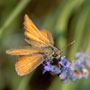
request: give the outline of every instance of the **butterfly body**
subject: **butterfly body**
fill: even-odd
[[[43,60],[51,60],[51,62],[54,58],[58,59],[60,57],[61,53],[59,49],[55,47],[54,48],[54,43],[53,38],[50,32],[45,30],[38,30],[37,28],[29,18],[26,14],[25,16],[25,20],[24,24],[25,32],[26,39],[25,39],[27,43],[29,43],[31,46],[24,48],[19,49],[15,49],[7,50],[6,53],[9,54],[18,56],[18,59],[15,65],[16,70],[18,74],[18,75],[22,76],[30,73],[31,72],[37,67],[45,61]]]
[[[57,58],[59,58],[61,54],[60,50],[53,46],[47,46],[49,47],[45,47],[44,55],[49,59],[46,60],[51,60],[55,58],[59,59]]]

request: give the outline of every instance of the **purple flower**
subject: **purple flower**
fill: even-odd
[[[54,65],[52,65],[50,61],[48,61],[43,65],[44,67],[43,74],[48,71],[54,74],[59,74],[61,72],[58,66]]]
[[[79,79],[83,78],[83,76],[81,72],[79,72],[77,78]]]
[[[58,66],[54,65],[52,65],[50,71],[54,74],[59,74],[61,71]]]
[[[64,83],[68,83],[69,79],[70,80],[74,82],[82,78],[88,79],[89,77],[89,73],[87,69],[85,68],[89,67],[90,69],[90,59],[89,61],[90,57],[89,55],[89,59],[87,58],[86,57],[84,53],[82,52],[80,52],[76,54],[76,60],[74,60],[71,62],[68,61],[65,57],[66,56],[61,56],[57,61],[58,64],[57,65],[53,63],[50,61],[45,60],[43,66],[44,67],[43,74],[46,72],[49,72],[53,75],[58,75],[62,82]]]
[[[80,69],[81,70],[86,67],[85,64],[85,60],[80,58],[81,59],[73,60],[71,66],[72,70],[79,70]]]
[[[66,80],[68,75],[68,71],[66,70],[62,72],[59,76],[60,79],[62,80]]]
[[[79,79],[75,76],[73,76],[71,79],[71,81],[75,82]]]
[[[90,60],[86,60],[86,65],[89,69],[90,67]]]
[[[86,63],[87,67],[90,68],[90,53],[87,53],[86,56],[86,60],[87,58]]]
[[[66,56],[62,57],[61,56],[61,60],[59,62],[60,65],[64,67],[66,65],[67,61],[68,60],[64,57]]]
[[[51,65],[50,61],[46,61],[45,59],[44,63],[46,64],[43,64],[44,70],[43,69],[43,74],[48,71],[50,71],[51,67]]]
[[[76,54],[76,58],[83,57],[84,57],[84,53],[83,52],[79,52],[77,53]]]
[[[70,68],[71,67],[71,63],[68,63],[67,58],[66,60],[65,56],[62,56],[60,60],[58,61],[61,66],[61,69],[62,71]]]

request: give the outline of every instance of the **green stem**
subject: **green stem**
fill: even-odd
[[[76,25],[75,25],[75,30],[73,31],[74,32],[74,37],[73,37],[73,40],[75,40],[76,41],[76,43],[72,45],[70,53],[69,58],[72,60],[75,58],[75,55],[79,48],[80,49],[81,47],[80,45],[81,45],[81,42],[84,42],[82,41],[83,35],[84,34],[85,24],[87,22],[87,17],[89,13],[89,9],[88,9],[90,5],[89,4],[88,5],[86,4],[81,10],[78,17],[76,17]],[[72,56],[72,58],[70,58]],[[75,32],[74,31],[75,31]]]
[[[19,85],[18,86],[17,90],[26,90],[27,86],[28,88],[28,83],[33,73],[31,73],[31,74],[23,77]]]
[[[31,0],[21,0],[12,12],[7,19],[3,25],[0,29],[0,38],[1,36],[4,31],[12,22],[24,9]]]
[[[75,26],[76,27],[74,31],[76,32],[74,33],[74,39],[77,42],[72,46],[72,48],[71,48],[70,57],[73,57],[73,59],[75,58],[73,57],[78,50],[78,49],[82,47],[81,42],[83,42],[82,38],[83,38],[83,35],[86,41],[88,42],[90,39],[88,40],[88,39],[86,39],[86,37],[84,36],[84,31],[87,31],[88,34],[87,34],[88,36],[87,37],[89,37],[89,32],[90,32],[90,30],[87,29],[87,30],[85,30],[85,25],[86,25],[87,19],[88,17],[89,10],[90,8],[89,7],[90,7],[90,3],[89,3],[87,1],[84,3],[85,6],[83,8],[81,8],[81,11],[79,11],[80,12],[79,15],[75,19],[76,20],[76,26]],[[75,84],[73,84],[73,82],[69,82],[67,85],[63,85],[61,90],[74,90],[78,88],[76,86],[78,86],[80,82],[79,81],[78,82],[75,82]],[[88,31],[87,31],[88,30]],[[89,31],[89,32],[88,32]],[[71,59],[72,60],[72,59]]]
[[[89,8],[89,13],[87,19],[87,21],[85,29],[83,36],[84,36],[82,39],[83,42],[81,44],[84,52],[86,52],[88,46],[90,42],[90,20],[88,19],[90,16],[90,10]]]
[[[60,13],[59,14],[58,21],[57,19],[56,25],[56,29],[58,33],[61,33],[59,36],[57,44],[58,46],[61,50],[64,49],[63,51],[65,55],[66,50],[67,49],[63,47],[65,46],[67,42],[66,41],[66,34],[65,36],[67,28],[69,19],[73,11],[85,1],[83,0],[81,0],[77,1],[79,0],[75,0],[71,1],[73,0],[68,0],[67,4],[66,2]]]

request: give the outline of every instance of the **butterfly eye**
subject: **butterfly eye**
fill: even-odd
[[[56,54],[51,55],[54,57],[55,57],[58,55]]]

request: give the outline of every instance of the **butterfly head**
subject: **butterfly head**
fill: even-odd
[[[61,53],[60,49],[59,49],[55,47],[54,48],[54,52],[53,57],[57,59],[59,59],[61,55]]]

